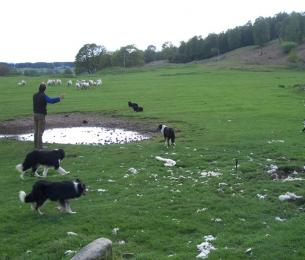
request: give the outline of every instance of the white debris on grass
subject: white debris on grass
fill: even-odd
[[[286,221],[288,219],[281,218],[277,216],[276,218],[275,216],[275,220],[282,222]]]
[[[282,180],[282,182],[293,181],[301,181],[305,180],[304,178],[301,178],[297,177],[299,178],[294,178],[290,176],[288,176],[288,177]]]
[[[26,253],[27,254],[29,254],[33,252],[31,250],[27,250]]]
[[[160,161],[163,161],[164,162],[164,166],[169,166],[169,167],[177,165],[176,164],[176,162],[174,160],[160,157],[161,156],[157,156],[154,158]]]
[[[177,255],[175,254],[172,254],[168,255],[168,257],[173,257]]]
[[[77,236],[78,234],[74,232],[69,231],[68,233],[67,231],[67,235],[70,236]]]
[[[132,167],[128,169],[129,172],[133,174],[137,174],[138,172],[138,170]]]
[[[248,254],[252,254],[252,248],[249,248],[245,250],[245,253]]]
[[[204,236],[204,242],[200,243],[202,244],[197,245],[197,249],[201,252],[196,256],[196,258],[200,258],[204,259],[208,257],[208,255],[212,250],[216,250],[216,248],[209,242],[215,240],[216,238],[211,235],[206,235],[208,236]]]
[[[229,184],[222,182],[220,183],[218,183],[219,188],[221,186],[227,186]]]
[[[282,140],[271,140],[267,142],[268,144],[277,143],[283,143],[286,141]]]
[[[113,228],[112,233],[113,235],[117,235],[119,231],[119,229],[120,228],[117,227]]]
[[[257,197],[260,199],[264,199],[268,196],[265,194],[266,195],[261,194],[257,194]]]
[[[271,164],[269,167],[269,171],[268,169],[267,173],[273,173],[277,171],[278,170],[278,166]]]
[[[211,220],[217,223],[219,223],[223,221],[221,218],[212,218]]]
[[[286,192],[285,194],[279,196],[279,200],[284,201],[295,200],[303,198],[303,196],[299,196],[295,194],[290,192]]]
[[[69,256],[73,254],[77,253],[77,251],[71,250],[66,250],[64,254],[67,256]]]
[[[201,172],[200,173],[201,177],[218,177],[222,175],[221,173],[212,171],[203,171]]]
[[[175,193],[179,193],[182,192],[178,189],[174,190],[176,189],[172,189],[170,191]]]
[[[198,213],[203,212],[207,210],[207,208],[203,208],[201,209],[197,209],[196,213]]]
[[[101,188],[96,190],[99,192],[106,192],[108,190],[104,189]]]
[[[248,156],[247,156],[250,162],[253,162],[254,160],[252,157]]]

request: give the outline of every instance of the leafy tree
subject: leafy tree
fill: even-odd
[[[94,44],[85,44],[79,51],[75,59],[75,65],[76,73],[86,72],[90,74],[95,73],[99,67],[99,63],[102,55],[105,55],[107,52],[105,47]]]
[[[239,27],[239,28],[241,32],[241,45],[242,47],[252,45],[254,44],[253,35],[253,27],[251,21],[249,21],[243,26]]]
[[[209,34],[204,40],[204,45],[205,45],[204,49],[207,51],[204,53],[203,54],[203,58],[206,58],[221,54],[220,53],[219,46],[219,44],[218,35],[214,33],[213,34]]]
[[[0,76],[6,76],[10,74],[11,73],[11,69],[10,68],[7,64],[3,63],[0,63]]]
[[[138,49],[133,45],[128,45],[124,47],[122,47],[117,51],[113,53],[112,57],[112,61],[113,65],[125,67],[130,67],[142,65],[144,64],[144,52]]]
[[[285,20],[283,22],[280,35],[282,40],[286,41],[290,41],[294,42],[301,43],[305,34],[305,27],[304,16],[298,13],[293,12],[290,16],[287,16]]]
[[[233,28],[235,29],[229,29],[227,32],[227,37],[229,50],[233,50],[238,48],[241,47],[241,30],[237,27]]]
[[[279,13],[274,16],[273,21],[274,19],[274,23],[275,24],[271,23],[270,28],[270,35],[271,39],[275,39],[280,38],[281,30],[281,29],[283,26],[284,22],[289,15],[288,14],[284,12],[285,13]]]
[[[223,33],[218,34],[218,44],[220,52],[220,53],[224,53],[228,51],[229,51],[229,47],[228,42],[227,33],[221,32]]]
[[[175,54],[177,50],[175,46],[169,41],[162,43],[162,48],[161,52],[163,60],[164,59],[166,59],[171,62],[174,58]]]
[[[145,63],[151,62],[155,60],[156,60],[156,47],[153,45],[149,45],[144,52],[144,59]]]
[[[64,70],[63,74],[68,75],[73,75],[73,72],[71,68],[68,68],[64,69]]]
[[[187,50],[187,46],[186,42],[182,41],[181,40],[180,45],[172,58],[172,62],[179,63],[183,63],[188,61]]]
[[[254,42],[255,44],[260,46],[261,47],[270,40],[270,26],[266,19],[262,17],[260,17],[256,19],[254,24],[253,27],[253,34]]]

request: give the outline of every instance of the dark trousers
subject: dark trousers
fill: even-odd
[[[34,113],[34,147],[37,149],[43,149],[43,145],[42,140],[43,133],[45,129],[46,122],[45,120],[45,116],[44,114]]]

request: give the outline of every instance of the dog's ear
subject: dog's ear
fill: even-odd
[[[86,193],[86,188],[85,184],[81,183],[78,183],[77,187],[78,185],[78,191],[83,195],[87,194]]]
[[[61,148],[60,147],[59,151],[61,155],[62,158],[66,157],[65,156],[65,151]]]

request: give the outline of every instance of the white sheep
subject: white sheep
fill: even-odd
[[[68,80],[67,82],[67,86],[72,86],[73,84],[72,80]]]
[[[22,80],[18,82],[18,85],[21,86],[25,86],[26,85],[26,81],[24,80]]]

